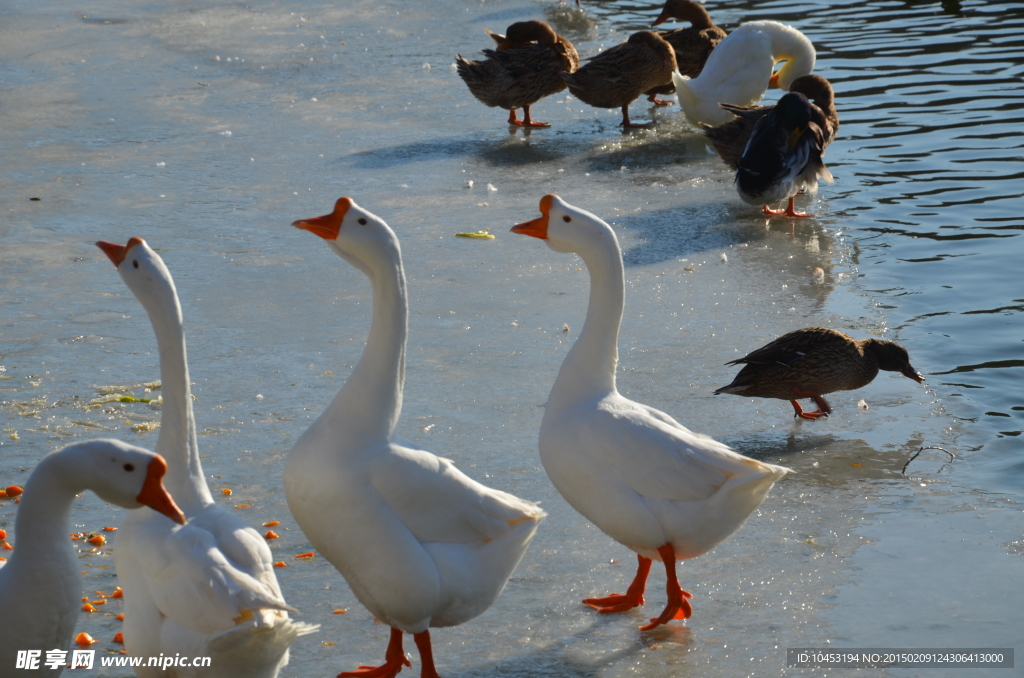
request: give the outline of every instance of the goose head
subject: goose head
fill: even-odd
[[[598,217],[586,211],[570,205],[555,194],[547,194],[540,201],[541,217],[513,226],[512,232],[531,236],[542,239],[554,251],[563,253],[572,252],[579,253],[597,243],[615,242],[615,237],[610,227]]]
[[[397,237],[387,224],[377,216],[360,207],[351,198],[343,197],[337,200],[332,213],[318,217],[294,221],[292,225],[322,237],[337,254],[371,278],[372,272],[385,265],[393,267],[396,262],[400,262],[400,250]]]
[[[141,238],[133,237],[123,246],[101,240],[95,244],[102,250],[114,264],[125,283],[150,314],[154,316],[169,306],[177,309],[178,322],[182,323],[180,307],[172,277],[160,256]]]
[[[72,460],[73,481],[76,485],[90,489],[105,501],[130,509],[148,506],[179,524],[185,524],[185,517],[164,486],[162,480],[168,465],[162,456],[145,449],[112,439],[101,439],[72,444],[54,453],[54,459]]]

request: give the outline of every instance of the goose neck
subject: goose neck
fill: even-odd
[[[39,564],[64,565],[74,559],[74,551],[67,536],[70,531],[72,508],[75,495],[85,490],[83,484],[75,481],[79,474],[62,469],[52,455],[41,461],[27,483],[19,505],[14,531],[15,555],[12,559]]]
[[[160,432],[155,450],[168,461],[168,470],[164,478],[165,486],[186,515],[191,516],[213,501],[204,477],[199,455],[190,384],[185,337],[180,306],[175,297],[172,312],[149,313],[157,337],[160,364],[162,405]]]
[[[371,326],[362,355],[354,370],[331,405],[321,418],[344,430],[346,439],[389,439],[400,415],[404,385],[408,303],[405,278],[401,260],[396,254],[396,259],[363,269],[371,283],[373,302]]]
[[[586,265],[590,278],[590,295],[586,319],[576,342],[567,355],[554,385],[549,405],[591,397],[599,398],[616,391],[615,374],[618,359],[617,341],[624,305],[624,275],[621,253],[613,236],[611,242],[596,241],[578,252]]]

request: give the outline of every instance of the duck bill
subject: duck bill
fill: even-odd
[[[547,239],[548,223],[548,217],[546,215],[536,219],[512,226],[511,232],[520,234],[527,235],[541,239]]]
[[[343,197],[336,202],[334,211],[330,214],[308,219],[295,221],[291,224],[298,228],[309,231],[326,240],[335,240],[339,234],[345,214],[352,204],[351,198]]]
[[[926,381],[924,377],[912,367],[908,366],[907,368],[901,371],[901,374],[919,383]]]
[[[150,507],[179,524],[186,524],[185,516],[176,504],[162,483],[162,478],[167,470],[167,465],[163,457],[157,455],[150,463],[147,468],[147,474],[142,490],[136,498],[139,503]]]
[[[655,21],[650,25],[656,26],[668,20],[669,17],[667,13],[663,11]]]
[[[132,237],[124,247],[116,244],[105,241],[99,241],[95,243],[108,257],[117,268],[123,262],[132,246],[140,243],[144,243],[143,239],[136,237]]]

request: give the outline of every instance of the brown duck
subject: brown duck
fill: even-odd
[[[661,13],[651,26],[656,26],[671,18],[692,23],[690,28],[657,31],[657,33],[673,47],[679,74],[695,78],[699,76],[714,47],[726,37],[726,32],[715,24],[703,6],[693,0],[667,0]],[[670,105],[671,101],[664,101],[657,98],[657,94],[671,94],[675,92],[675,87],[671,79],[667,82],[646,92],[649,101],[657,105]]]
[[[813,327],[793,331],[741,358],[731,361],[726,365],[745,364],[732,383],[716,390],[715,394],[726,393],[744,396],[790,400],[798,417],[813,419],[828,415],[832,410],[823,395],[836,391],[857,389],[871,382],[881,370],[896,371],[918,382],[923,382],[925,378],[912,367],[906,349],[897,343],[872,338],[856,340],[841,332],[827,328]],[[799,398],[812,398],[820,408],[813,412],[804,412],[798,402]]]
[[[675,55],[672,46],[656,33],[645,31],[632,34],[628,40],[586,60],[588,62],[574,73],[562,73],[562,77],[572,94],[589,105],[600,108],[621,108],[623,115],[623,127],[647,127],[651,124],[631,124],[628,114],[628,106],[642,94],[668,80],[676,67]]]
[[[737,115],[732,121],[716,126],[699,123],[708,141],[724,162],[734,170],[738,169],[740,160],[756,124],[775,105],[751,106],[740,106],[724,103],[719,106]],[[839,127],[839,117],[834,105],[834,92],[828,80],[818,75],[805,75],[794,80],[789,91],[804,94],[812,103],[815,110],[812,119],[823,132],[823,142],[825,147],[836,137]]]
[[[498,45],[496,50],[483,50],[486,60],[470,61],[457,54],[457,71],[474,96],[488,106],[510,110],[508,121],[512,125],[532,127],[548,127],[549,123],[532,120],[529,107],[542,98],[566,89],[560,74],[564,72],[571,73],[579,67],[579,57],[573,45],[544,22],[535,20],[515,23],[509,26],[504,36],[487,31]],[[518,121],[516,113],[517,108],[524,108],[524,121]]]

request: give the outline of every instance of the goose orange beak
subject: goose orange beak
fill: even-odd
[[[133,246],[140,243],[144,243],[143,238],[132,237],[125,246],[118,245],[105,241],[98,241],[96,244],[108,257],[117,268],[123,262],[127,255],[128,251]]]
[[[557,197],[552,194],[548,194],[541,199],[540,204],[540,210],[543,216],[533,220],[518,224],[511,229],[511,232],[527,235],[541,239],[547,239],[548,226],[550,211],[553,199]]]
[[[167,491],[162,482],[162,478],[167,470],[167,464],[161,455],[156,455],[147,468],[147,474],[142,490],[136,498],[139,503],[148,506],[170,518],[177,523],[182,524],[186,522],[183,512],[178,508],[173,499]]]
[[[346,196],[336,200],[334,211],[330,214],[304,220],[293,221],[292,225],[298,228],[309,231],[327,240],[333,240],[337,238],[345,215],[352,204],[352,200]]]
[[[782,87],[779,84],[779,75],[776,71],[770,78],[769,82],[769,86],[772,86],[780,88]]]

